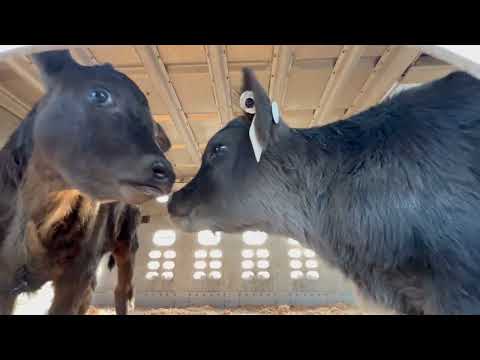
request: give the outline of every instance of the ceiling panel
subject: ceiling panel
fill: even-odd
[[[149,76],[145,73],[132,73],[128,75],[139,87],[148,99],[152,114],[157,115],[161,115],[168,114],[168,110],[163,100],[156,92]]]
[[[182,144],[184,143],[184,139],[180,136],[175,125],[171,119],[170,116],[166,115],[161,116],[159,115],[154,115],[154,119],[160,124],[166,133],[170,140],[172,144]]]
[[[215,133],[222,127],[214,97],[213,85],[203,45],[152,45],[157,48],[181,105],[181,111],[187,116],[187,125],[192,131],[200,151]],[[292,45],[293,63],[288,73],[285,92],[285,102],[281,109],[283,117],[290,126],[301,128],[309,126],[343,45]],[[193,164],[187,149],[186,139],[179,133],[169,114],[163,99],[158,95],[133,46],[129,45],[97,47],[89,49],[99,62],[107,62],[111,63],[135,81],[148,98],[155,120],[159,122],[165,130],[173,145],[168,157],[172,160],[180,176],[191,176],[196,172],[197,166]],[[269,90],[272,62],[273,45],[226,45],[228,66],[229,84],[231,89],[232,111],[236,116],[242,113],[238,103],[242,84],[242,68],[247,66],[253,69],[265,90]],[[372,72],[379,58],[385,51],[387,45],[374,45],[367,47],[348,82],[348,86],[341,90],[330,106],[331,110],[326,115],[328,123],[341,117],[354,101],[363,85]],[[455,69],[449,65],[427,56],[422,56],[406,73],[400,82],[405,84],[429,81],[447,74]],[[0,83],[23,102],[33,105],[42,95],[4,63],[0,63]],[[35,66],[29,64],[34,74],[39,76]]]
[[[115,66],[137,66],[141,65],[141,61],[133,46],[121,46],[117,46],[99,47],[92,48],[91,51],[95,57],[98,62],[103,63],[110,63]]]
[[[333,58],[337,58],[343,46],[341,45],[302,45],[300,46],[295,46],[294,51],[295,59],[299,60],[308,59],[320,59]]]
[[[175,164],[180,165],[188,165],[192,164],[192,161],[190,156],[186,148],[176,148],[172,147],[172,148],[166,155],[168,159],[172,160]]]
[[[43,94],[38,90],[32,87],[28,82],[16,75],[8,76],[8,80],[1,81],[1,84],[9,90],[16,96],[21,99],[24,103],[28,105],[32,105],[38,102]]]
[[[180,179],[186,178],[188,179],[192,177],[196,174],[198,170],[198,166],[185,164],[181,164],[179,163],[175,168],[177,180],[182,180]]]
[[[212,136],[221,128],[221,123],[219,118],[218,113],[209,113],[205,114],[186,114],[190,125],[194,133],[198,143],[203,144],[207,143]]]
[[[207,113],[216,112],[217,108],[215,102],[211,80],[208,72],[199,72],[189,73],[171,72],[169,75],[178,97],[182,105],[184,111],[188,113]]]
[[[285,100],[285,111],[313,109],[318,105],[333,68],[333,61],[323,61],[312,64],[295,64],[289,75]]]
[[[301,128],[308,127],[311,122],[313,118],[313,110],[298,110],[296,111],[286,111],[281,113],[282,117],[285,121],[290,127]]]
[[[230,62],[267,62],[271,61],[272,56],[273,52],[273,46],[269,45],[231,45],[227,47],[227,57]]]
[[[409,68],[407,72],[403,78],[401,82],[407,84],[425,83],[426,82],[435,80],[445,76],[454,71],[458,70],[456,67],[445,63],[445,62],[435,59],[429,56],[421,56],[415,64]]]
[[[201,45],[184,45],[180,46],[176,45],[158,45],[157,48],[159,52],[160,56],[162,60],[165,64],[193,64],[200,63],[207,64],[204,47]]]
[[[333,101],[332,106],[336,108],[346,108],[350,107],[353,102],[355,98],[373,70],[376,63],[376,59],[374,58],[362,57],[358,63],[353,74],[348,81],[348,86],[343,89],[341,96],[336,97]]]

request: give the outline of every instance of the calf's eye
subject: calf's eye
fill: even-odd
[[[221,154],[227,150],[227,146],[218,144],[214,147],[213,148],[210,153],[209,155],[209,159],[214,159],[217,155]]]
[[[214,149],[214,153],[219,153],[223,151],[227,150],[227,146],[223,145],[216,145]]]
[[[112,100],[112,98],[111,93],[104,89],[94,89],[89,91],[88,96],[88,101],[96,105],[103,106],[111,104]]]

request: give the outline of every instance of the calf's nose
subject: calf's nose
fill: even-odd
[[[189,215],[191,211],[190,207],[183,201],[182,202],[182,197],[181,192],[175,192],[171,197],[167,207],[168,209],[169,214],[178,217],[185,217]]]
[[[171,166],[171,165],[164,161],[159,160],[161,161],[156,161],[152,164],[151,168],[153,173],[153,177],[158,181],[163,182],[174,182],[175,180],[175,175]]]

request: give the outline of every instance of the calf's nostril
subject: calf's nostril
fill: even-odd
[[[153,164],[152,169],[155,178],[156,178],[160,180],[164,180],[168,178],[168,174],[166,169],[164,165],[161,163],[158,162]]]
[[[156,178],[161,179],[166,179],[167,177],[167,176],[164,172],[160,170],[161,171],[154,171],[154,174]]]

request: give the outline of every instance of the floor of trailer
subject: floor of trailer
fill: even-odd
[[[142,309],[138,308],[129,314],[136,315],[368,315],[369,313],[359,308],[353,306],[342,304],[335,304],[337,305],[312,307],[283,305],[273,306],[244,306],[236,308],[230,308],[222,309],[209,306],[205,306],[181,308],[148,308]],[[114,308],[103,308],[91,307],[87,314],[90,315],[115,315]]]

